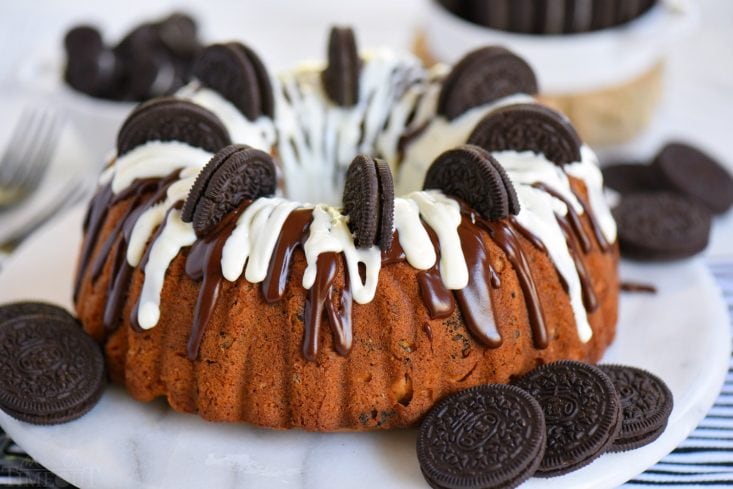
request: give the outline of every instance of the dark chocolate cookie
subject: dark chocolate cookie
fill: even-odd
[[[725,212],[733,205],[733,177],[716,161],[710,156],[698,149],[683,143],[674,142],[666,145],[654,159],[652,166],[659,175],[665,186],[694,200],[708,208],[712,213],[719,214]]]
[[[474,107],[491,102],[510,95],[519,93],[534,94],[538,91],[537,81],[532,69],[524,60],[506,49],[498,46],[488,46],[468,53],[454,67],[444,81],[439,97],[437,112],[448,119],[452,120]]]
[[[53,424],[72,420],[86,413],[100,397],[105,384],[104,360],[99,346],[74,321],[59,317],[33,315],[18,317],[0,324],[0,408],[17,419],[36,424]]]
[[[192,223],[197,236],[203,236],[215,227],[225,216],[246,200],[253,200],[260,197],[273,195],[276,189],[276,169],[270,155],[264,152],[245,145],[230,145],[218,152],[200,172],[184,204],[182,211],[182,221]]]
[[[658,437],[666,426],[673,407],[673,396],[666,384],[658,377],[644,370],[632,367],[617,365],[602,365],[598,367],[612,380],[619,396],[623,412],[622,428],[610,451],[622,451],[632,448],[637,448],[653,441]]]
[[[248,119],[253,120],[264,114],[269,116],[273,116],[273,97],[269,77],[260,59],[252,50],[241,44],[232,42],[225,44],[216,44],[206,47],[195,62],[193,70],[193,75],[200,80],[202,84],[216,91],[236,106]]]
[[[474,387],[447,397],[431,410],[422,423],[417,437],[417,455],[423,475],[432,487],[443,488],[514,488],[533,475],[542,457],[545,445],[546,431],[541,408],[533,398],[521,389],[508,385],[493,384]]]
[[[664,189],[657,171],[652,166],[639,163],[616,163],[609,165],[603,166],[602,170],[604,185],[623,195],[631,193],[656,191]]]
[[[531,151],[542,154],[550,161],[558,165],[562,165],[580,161],[581,142],[574,128],[565,116],[549,108],[536,104],[514,104],[492,111],[479,122],[468,139],[468,143],[477,145],[491,152],[509,150],[520,151]]]
[[[670,260],[688,257],[703,251],[708,243],[711,224],[711,215],[704,207],[676,194],[664,192],[627,194],[613,211],[618,228],[618,238],[623,256],[642,260]]]
[[[214,152],[231,143],[230,138],[227,130],[216,115],[204,108],[191,102],[171,97],[160,97],[141,104],[128,116],[118,134],[117,141],[117,151],[120,156],[136,147],[151,141],[179,141]]]
[[[498,220],[506,218],[510,214],[519,214],[519,204],[514,187],[503,168],[486,150],[474,145],[464,145],[445,152],[438,156],[429,168],[425,178],[424,189],[439,189],[445,194],[461,199],[486,218],[490,220]]]
[[[622,413],[620,401],[612,382],[601,370],[592,365],[574,361],[559,361],[538,368],[513,383],[530,393],[539,403],[543,410],[547,427],[547,445],[544,457],[536,475],[543,477],[552,477],[570,472],[586,465],[605,452],[615,439],[621,427]]]
[[[347,27],[333,27],[330,32],[328,46],[328,65],[322,74],[322,80],[325,92],[333,102],[341,106],[354,106],[358,100],[359,92],[359,78],[361,63],[353,30]]]
[[[352,162],[347,171],[342,201],[344,213],[349,219],[349,227],[353,234],[355,245],[360,248],[367,248],[377,244],[384,251],[390,250],[393,236],[394,202],[394,187],[391,171],[387,163],[382,160],[359,154]]]
[[[66,309],[59,306],[44,302],[30,301],[24,301],[22,302],[17,302],[4,304],[0,306],[0,325],[7,321],[20,317],[38,315],[58,318],[69,321],[77,321]]]

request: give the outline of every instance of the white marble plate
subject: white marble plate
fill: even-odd
[[[404,430],[381,433],[312,434],[298,431],[280,432],[256,429],[246,425],[211,424],[193,416],[174,413],[162,402],[147,404],[136,403],[119,388],[109,388],[100,403],[87,416],[69,424],[42,428],[18,422],[0,412],[0,424],[22,447],[51,470],[84,489],[174,487],[178,489],[208,487],[418,488],[427,487],[419,472],[414,450],[415,430]],[[725,305],[711,275],[701,261],[693,260],[671,265],[622,265],[622,279],[654,283],[659,289],[658,295],[624,294],[618,336],[605,361],[635,365],[655,372],[668,383],[675,396],[675,406],[667,430],[655,443],[631,452],[605,455],[591,465],[561,478],[528,480],[524,488],[612,488],[648,468],[678,445],[704,416],[715,400],[729,365],[731,340]],[[0,302],[24,298],[45,299],[70,306],[72,272],[78,247],[81,210],[74,211],[42,230],[9,260],[0,275]]]

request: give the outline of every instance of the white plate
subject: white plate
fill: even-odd
[[[415,430],[369,433],[314,434],[297,431],[275,432],[246,426],[207,423],[195,416],[174,413],[162,401],[146,404],[135,402],[119,388],[109,388],[100,403],[87,416],[66,425],[40,427],[21,423],[0,412],[0,424],[18,443],[45,466],[82,488],[198,488],[205,487],[424,488],[415,455]],[[727,372],[730,356],[730,334],[726,308],[715,282],[701,261],[693,260],[671,265],[622,265],[622,278],[656,284],[658,294],[624,294],[617,339],[604,360],[638,366],[655,372],[669,384],[676,401],[666,432],[653,444],[631,452],[606,455],[579,471],[555,479],[531,479],[524,488],[612,488],[648,468],[677,446],[704,416],[716,398]],[[78,248],[82,210],[78,209],[44,228],[9,260],[0,276],[0,302],[24,298],[45,299],[70,306],[71,283]]]

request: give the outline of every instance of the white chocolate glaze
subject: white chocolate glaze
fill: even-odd
[[[365,153],[387,158],[396,176],[396,190],[405,196],[394,199],[394,228],[408,264],[424,271],[436,265],[437,255],[428,230],[433,232],[440,246],[439,277],[447,289],[457,290],[468,286],[469,272],[458,231],[462,218],[459,203],[437,191],[420,191],[427,168],[439,153],[464,143],[476,125],[488,112],[507,105],[534,101],[530,96],[519,94],[473,108],[450,122],[436,113],[441,80],[448,68],[440,64],[426,71],[413,56],[398,56],[386,50],[364,55],[358,101],[352,108],[334,105],[324,93],[320,79],[322,65],[308,64],[272,80],[275,100],[275,117],[250,121],[220,95],[194,81],[177,94],[216,113],[226,127],[233,142],[275,152],[285,180],[287,197],[258,198],[241,213],[222,250],[221,269],[224,279],[233,282],[242,278],[254,284],[264,281],[281,229],[290,213],[299,208],[313,209],[310,232],[303,246],[307,265],[301,283],[308,290],[315,282],[319,255],[330,252],[343,254],[354,300],[362,305],[375,298],[382,261],[380,248],[357,249],[346,218],[338,207],[345,171],[355,154]],[[129,265],[139,267],[146,245],[150,247],[137,319],[142,328],[153,328],[159,319],[160,296],[166,271],[177,253],[197,240],[191,224],[182,222],[175,205],[184,201],[197,176],[212,154],[179,142],[149,142],[116,159],[100,178],[100,183],[111,183],[113,192],[118,194],[139,178],[164,177],[180,169],[179,179],[169,186],[164,200],[146,209],[134,224],[126,256]],[[540,239],[566,284],[580,339],[587,342],[592,334],[583,304],[581,282],[562,230],[555,217],[568,214],[566,203],[531,185],[540,181],[567,200],[578,215],[585,211],[571,189],[568,174],[583,181],[588,189],[590,205],[609,243],[616,240],[615,224],[603,197],[601,176],[594,153],[584,145],[581,161],[560,168],[538,153],[505,151],[493,153],[516,186],[521,208],[516,221]],[[401,146],[403,135],[413,134],[408,144]],[[150,245],[151,236],[162,225],[159,235]],[[325,202],[315,205],[299,203],[308,201]]]

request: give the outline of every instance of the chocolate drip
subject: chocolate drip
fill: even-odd
[[[489,270],[491,267],[488,253],[484,246],[480,232],[464,218],[458,230],[469,274],[469,280],[467,286],[454,292],[464,318],[467,328],[479,342],[490,348],[496,348],[502,345],[502,339],[496,326],[489,286],[491,279]]]
[[[418,272],[417,279],[421,297],[428,310],[431,319],[444,319],[450,317],[453,313],[455,309],[455,303],[452,292],[446,288],[443,282],[437,267],[432,267],[431,269]]]
[[[657,289],[654,285],[648,284],[639,283],[631,282],[622,282],[620,285],[620,289],[625,292],[636,292],[656,294]]]
[[[262,293],[266,302],[273,303],[282,298],[287,284],[292,258],[295,250],[304,244],[304,239],[308,235],[310,224],[312,220],[312,210],[306,209],[299,209],[292,211],[285,221],[274,249],[266,277],[261,286]]]
[[[533,187],[543,191],[548,194],[564,203],[567,208],[567,218],[577,238],[584,253],[587,253],[591,251],[591,242],[584,229],[580,218],[569,200],[562,195],[543,183],[537,182],[532,185]],[[582,200],[578,197],[584,209],[586,209],[585,205],[583,205]],[[600,240],[599,245],[603,249]]]
[[[84,223],[84,229],[85,235],[80,256],[80,261],[74,287],[73,300],[77,302],[83,278],[86,273],[92,253],[98,239],[101,228],[106,218],[113,195],[111,184],[107,184],[99,189],[93,198]]]
[[[345,356],[349,353],[352,343],[352,307],[353,301],[348,278],[337,302],[335,289],[332,285],[329,291],[328,296],[325,304],[329,323],[333,337],[335,350],[341,355]]]
[[[574,262],[581,285],[582,297],[585,310],[590,313],[596,310],[599,306],[598,300],[593,287],[588,270],[581,258],[577,243],[570,224],[567,219],[561,216],[556,216],[558,222],[565,236],[569,253]]]
[[[332,284],[338,269],[338,254],[333,252],[320,254],[317,259],[317,270],[315,282],[308,292],[305,303],[304,318],[304,329],[303,354],[307,361],[316,361],[319,346],[318,342],[323,310],[327,302],[331,302]]]
[[[189,251],[185,267],[186,274],[194,281],[201,281],[194,310],[190,337],[187,346],[187,357],[192,361],[197,359],[205,331],[214,311],[223,279],[221,268],[221,258],[224,245],[236,224],[238,218],[250,201],[226,215],[216,228],[205,237],[196,240]]]
[[[502,249],[513,266],[519,280],[527,307],[530,325],[532,329],[534,346],[539,349],[545,349],[548,345],[548,335],[541,303],[535,282],[533,278],[528,260],[521,246],[517,234],[508,220],[496,221],[488,221],[474,214],[469,218],[464,216],[463,224],[469,219],[488,232],[498,246]],[[464,318],[466,315],[464,310]]]
[[[392,243],[392,245],[389,250],[382,250],[381,265],[383,267],[388,265],[406,261],[406,256],[402,247],[399,241],[399,232],[395,231]]]
[[[610,245],[606,239],[595,215],[589,203],[573,190],[573,193],[580,203],[584,210],[584,212],[588,217],[592,229],[601,250],[605,253],[611,250]]]
[[[519,222],[514,216],[510,215],[508,219],[511,223],[513,228],[517,231],[526,239],[536,248],[543,253],[547,253],[547,250],[544,244],[539,237],[523,226]]]

